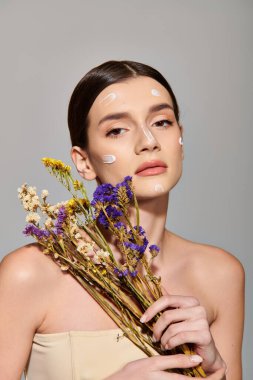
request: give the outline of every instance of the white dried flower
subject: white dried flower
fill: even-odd
[[[104,258],[108,257],[109,256],[110,256],[109,252],[102,249],[98,250],[96,253],[99,257]]]
[[[46,198],[49,194],[48,190],[44,189],[45,190],[42,190],[41,194],[41,198],[43,199],[47,199]]]
[[[77,251],[79,251],[81,253],[87,254],[89,256],[94,255],[94,244],[95,244],[94,242],[90,243],[82,241],[80,241],[77,246]]]
[[[86,249],[86,253],[89,255],[94,255],[94,248],[95,242],[87,242],[86,244],[85,242]]]
[[[23,202],[23,206],[26,211],[29,211],[30,210],[29,205],[27,202]]]
[[[85,253],[86,252],[85,247],[85,242],[82,241],[78,243],[77,247],[77,251],[81,253]]]
[[[47,218],[45,222],[45,226],[49,229],[49,228],[53,227],[54,223],[53,225],[53,221],[52,218],[48,217],[50,218]]]
[[[35,211],[40,205],[40,202],[36,199],[34,198],[36,197],[34,197],[31,202],[30,205],[31,209]]]
[[[22,186],[17,189],[18,193],[21,194],[22,194],[27,191],[27,185],[25,182]]]
[[[24,201],[26,202],[30,202],[31,201],[31,197],[30,194],[28,194],[24,196]]]
[[[58,208],[54,205],[48,207],[48,211],[51,213],[55,213],[57,209]]]
[[[27,190],[30,195],[32,196],[36,195],[36,187],[29,186]]]
[[[74,235],[79,233],[79,230],[76,224],[75,223],[71,223],[70,226],[70,231],[71,235]]]
[[[33,212],[29,213],[26,217],[26,222],[31,223],[38,223],[40,219],[40,217],[38,213]]]
[[[93,257],[93,262],[96,264],[101,264],[101,257],[98,256],[100,255],[95,254]]]

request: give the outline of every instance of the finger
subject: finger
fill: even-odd
[[[152,370],[155,371],[160,371],[169,369],[182,368],[189,368],[194,367],[198,365],[202,362],[203,359],[198,355],[192,355],[176,354],[178,355],[163,356],[157,355],[150,358],[149,359],[150,365]]]
[[[165,349],[171,349],[185,343],[190,343],[195,344],[201,346],[206,346],[211,343],[212,339],[211,335],[208,329],[207,331],[203,330],[205,331],[194,331],[187,332],[189,331],[180,332],[175,336],[169,339],[165,345]]]
[[[153,318],[156,314],[170,307],[173,308],[187,308],[197,306],[199,305],[199,301],[195,298],[194,297],[182,296],[169,295],[165,295],[161,297],[150,306],[145,312],[142,316],[140,320],[143,323],[148,321]]]
[[[180,322],[176,323],[172,323],[161,335],[160,331],[156,329],[156,324],[154,327],[153,332],[154,340],[157,341],[161,340],[161,345],[164,347],[167,342],[172,338],[178,334],[185,331],[199,331],[200,335],[202,330],[209,329],[208,322],[204,319],[200,320],[193,320]]]
[[[189,308],[167,310],[163,313],[154,325],[153,328],[154,335],[157,339],[158,341],[161,337],[163,332],[166,328],[173,323],[178,322],[194,320],[206,320],[206,313],[203,307],[199,306],[195,306],[197,307]]]

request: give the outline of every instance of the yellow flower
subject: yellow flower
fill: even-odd
[[[74,213],[79,213],[83,211],[81,206],[86,207],[87,207],[88,203],[87,200],[86,200],[82,198],[71,198],[67,203],[66,208],[67,206],[67,210],[70,215]]]
[[[60,160],[58,160],[51,158],[45,157],[41,159],[45,167],[49,167],[53,169],[61,172],[70,173],[71,169],[71,167],[65,164]]]
[[[82,183],[79,181],[78,180],[74,180],[73,182],[73,186],[75,191],[80,190],[82,187]]]

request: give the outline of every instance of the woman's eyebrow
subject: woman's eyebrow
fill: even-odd
[[[119,120],[124,118],[131,117],[129,113],[125,112],[121,112],[117,113],[109,114],[105,116],[99,121],[98,126],[99,126],[106,121],[115,120]],[[173,107],[167,103],[162,103],[150,107],[149,109],[149,113],[157,112],[164,109],[169,109],[173,111],[174,111]]]
[[[174,108],[170,105],[167,103],[160,103],[162,104],[155,105],[151,107],[150,107],[149,111],[150,113],[159,111],[165,109],[169,109],[173,111],[174,111]]]

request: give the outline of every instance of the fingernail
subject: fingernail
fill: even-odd
[[[153,343],[156,343],[157,341],[154,335],[153,334],[152,338],[151,338]]]
[[[191,361],[195,363],[199,363],[203,361],[202,357],[201,357],[198,355],[191,355],[190,358]]]
[[[145,323],[147,319],[147,316],[146,315],[142,315],[141,319],[140,317],[140,322],[143,323]]]

